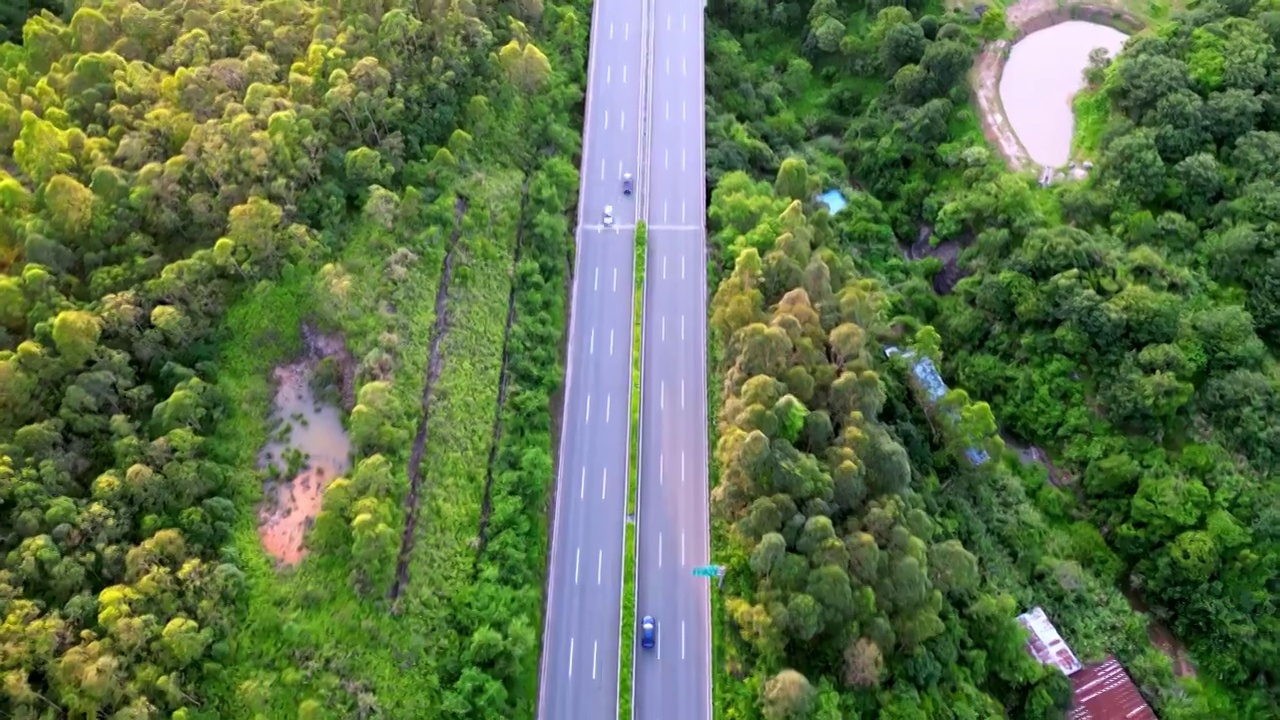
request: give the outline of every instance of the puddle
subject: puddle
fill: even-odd
[[[282,563],[295,564],[305,556],[304,537],[320,507],[324,490],[331,481],[350,469],[350,446],[339,408],[316,398],[312,385],[317,365],[314,356],[329,353],[342,357],[341,341],[321,337],[309,338],[308,342],[314,357],[275,369],[273,375],[277,384],[271,439],[259,455],[259,466],[273,470],[265,488],[266,500],[260,514],[259,533],[265,549]]]

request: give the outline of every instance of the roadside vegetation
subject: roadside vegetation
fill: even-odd
[[[1013,616],[1040,604],[1085,662],[1117,655],[1161,718],[1270,718],[1280,713],[1280,689],[1272,669],[1280,638],[1275,572],[1280,556],[1274,434],[1279,412],[1271,228],[1277,116],[1270,107],[1276,34],[1270,5],[1206,3],[1170,16],[1130,42],[1118,59],[1092,67],[1086,141],[1097,167],[1087,181],[1038,188],[1034,177],[1010,173],[978,133],[966,73],[984,38],[1000,36],[970,12],[950,13],[932,5],[840,6],[820,0],[809,5],[712,2],[708,52],[708,162],[713,278],[713,382],[721,382],[715,558],[728,566],[718,639],[725,677],[715,688],[723,718],[1059,716],[1071,696],[1065,678],[1030,664]],[[890,345],[932,358],[953,391],[935,408],[912,389],[907,362],[884,357]],[[850,206],[832,217],[814,198],[828,188],[840,189]],[[976,437],[994,459],[975,467],[964,455]],[[861,384],[842,406],[841,380]]]
[[[22,45],[0,45],[0,483],[1,711],[11,717],[95,716],[125,718],[532,717],[535,695],[549,499],[571,239],[588,5],[565,3],[502,3],[481,7],[396,2],[357,8],[326,3],[133,3],[86,0],[65,17],[38,14],[26,22]],[[317,403],[340,406],[352,447],[350,472],[328,479],[297,564],[282,563],[262,549],[258,507],[310,460],[290,454],[284,478],[259,467],[263,445],[307,425],[305,413],[272,427],[273,368],[313,353],[319,337],[327,349],[307,366]]]

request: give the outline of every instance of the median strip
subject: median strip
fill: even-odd
[[[635,290],[633,313],[633,360],[632,364],[629,474],[627,505],[627,522],[625,527],[624,580],[621,625],[620,653],[629,652],[633,655],[631,663],[620,663],[621,669],[619,683],[619,720],[629,720],[632,715],[632,689],[634,666],[634,638],[636,623],[635,602],[636,580],[636,536],[638,520],[638,508],[637,501],[639,485],[641,376],[643,349],[644,283],[646,264],[647,229],[644,221],[639,221],[635,231],[635,260],[634,264]]]

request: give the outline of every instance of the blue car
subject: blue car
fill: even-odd
[[[644,649],[652,649],[655,645],[655,622],[653,617],[647,615],[642,618],[641,625],[641,644]]]

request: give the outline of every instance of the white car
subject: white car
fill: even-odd
[[[613,209],[611,205],[607,205],[604,207],[603,224],[606,226],[612,226],[614,221],[613,213]]]

